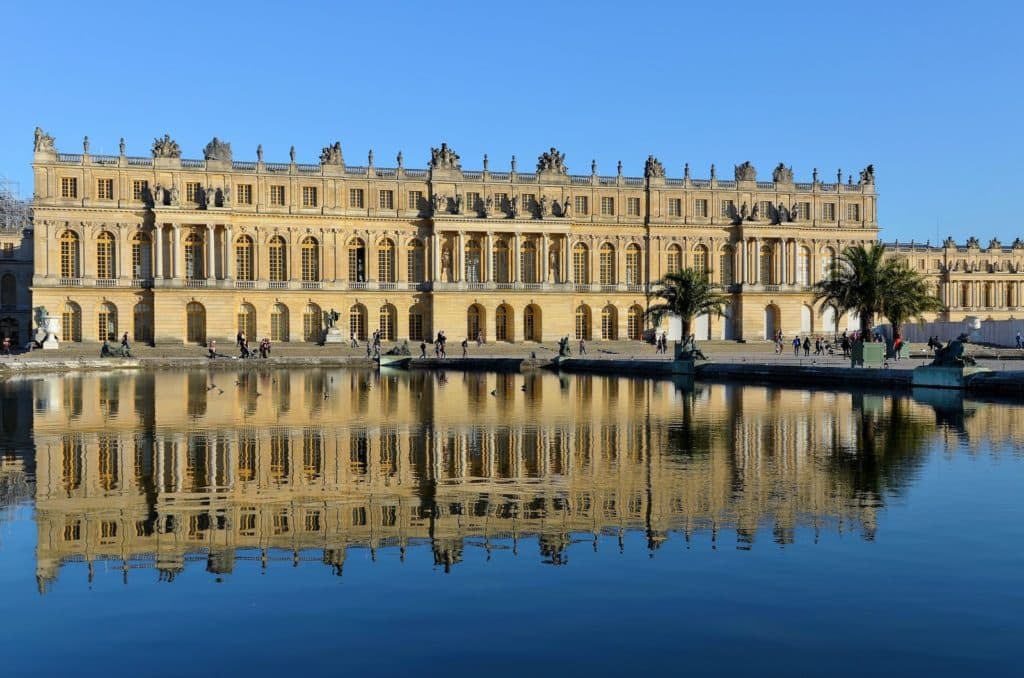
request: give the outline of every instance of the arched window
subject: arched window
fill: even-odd
[[[591,340],[591,316],[589,307],[582,304],[576,308],[575,315],[575,338],[578,340],[582,339],[587,340]]]
[[[317,239],[311,236],[307,236],[301,242],[301,271],[302,281],[307,282],[316,282],[320,281],[320,247]]]
[[[62,341],[71,342],[82,342],[81,319],[81,308],[77,303],[71,302],[67,302],[64,306],[62,314]]]
[[[242,235],[235,241],[235,269],[236,279],[242,281],[250,281],[254,280],[254,250],[252,238],[247,235]]]
[[[511,308],[506,304],[502,304],[496,309],[495,316],[495,337],[497,341],[502,341],[511,342],[514,336],[512,329],[512,315]]]
[[[701,276],[707,277],[709,270],[709,260],[708,249],[702,245],[697,245],[693,250],[693,270]]]
[[[394,341],[396,336],[397,314],[396,308],[392,305],[387,303],[380,307],[379,314],[379,325],[380,337],[382,341]]]
[[[118,336],[117,315],[116,307],[107,301],[99,305],[97,317],[98,340],[102,342],[107,340],[112,341],[116,340]]]
[[[133,327],[134,339],[136,342],[149,343],[153,342],[153,319],[151,304],[141,301],[134,305],[133,312]]]
[[[366,250],[364,242],[358,238],[352,238],[348,244],[348,265],[349,269],[348,278],[349,282],[364,282],[366,279]]]
[[[204,306],[197,302],[189,302],[186,307],[187,342],[196,343],[206,343],[206,314]]]
[[[424,321],[422,308],[419,304],[415,304],[410,308],[409,315],[409,339],[412,341],[421,341],[425,339],[424,326]]]
[[[615,284],[616,271],[615,270],[615,248],[609,243],[605,243],[600,247],[599,254],[599,284],[604,285],[610,285]]]
[[[584,243],[576,243],[572,249],[573,280],[577,283],[586,284],[590,284],[589,259],[589,249]]]
[[[239,308],[237,319],[237,331],[243,334],[246,339],[252,342],[256,342],[256,312],[254,307],[248,303],[242,303]]]
[[[319,306],[315,304],[307,304],[304,310],[303,317],[303,337],[305,342],[320,343],[322,336],[323,315]]]
[[[835,250],[830,247],[824,247],[821,252],[821,276],[823,280],[831,277],[834,263],[836,260]]]
[[[604,340],[617,340],[617,309],[611,305],[607,305],[602,309],[601,318],[601,338]]]
[[[59,239],[60,245],[60,269],[62,278],[80,278],[79,237],[74,231],[66,230],[61,235]]]
[[[186,279],[197,279],[204,278],[203,267],[203,239],[201,234],[197,231],[190,231],[184,241],[184,255],[185,275]]]
[[[382,238],[379,242],[377,247],[378,255],[378,281],[383,282],[395,282],[395,250],[393,241],[388,238]]]
[[[629,308],[627,319],[627,331],[628,339],[633,340],[638,340],[642,339],[643,325],[643,310],[639,305],[635,305]]]
[[[798,252],[796,277],[797,284],[806,286],[810,284],[809,276],[810,266],[810,251],[807,247],[801,246]]]
[[[493,256],[492,268],[495,283],[506,283],[510,282],[509,256],[509,250],[508,243],[503,239],[497,239],[494,243],[492,251]]]
[[[16,280],[14,275],[10,274],[5,274],[0,281],[0,306],[7,307],[16,305]]]
[[[483,323],[484,313],[482,307],[478,304],[472,304],[467,311],[467,337],[470,341],[474,341],[478,336],[483,334],[484,322]]]
[[[286,242],[283,237],[279,236],[275,236],[269,241],[268,248],[269,281],[283,282],[288,280],[287,254]]]
[[[350,334],[358,340],[366,340],[367,334],[366,328],[367,322],[367,312],[365,307],[361,304],[356,304],[350,308],[349,322]]]
[[[526,283],[537,283],[537,245],[531,240],[527,240],[521,243],[521,276],[520,281]]]
[[[284,304],[278,303],[271,308],[271,341],[287,342],[290,341],[289,312],[287,307]]]
[[[541,312],[539,306],[530,303],[524,310],[524,340],[529,341],[540,342],[542,337],[541,318]]]
[[[626,283],[632,285],[637,285],[641,284],[641,251],[639,246],[635,244],[629,244],[626,249]]]
[[[720,283],[727,286],[734,284],[734,250],[732,246],[728,245],[724,245],[720,250],[719,259]]]
[[[144,233],[138,232],[132,237],[131,248],[131,255],[132,277],[135,279],[147,279],[152,277],[152,261],[151,263],[152,249],[151,242],[149,236]]]
[[[481,282],[482,276],[481,251],[480,244],[475,240],[470,240],[465,244],[464,257],[464,269],[465,281],[471,283],[477,283]]]
[[[111,233],[104,231],[99,234],[97,238],[97,260],[96,277],[99,279],[113,279],[115,275],[115,240]]]
[[[423,243],[418,239],[412,239],[407,246],[407,275],[408,281],[417,283],[425,281],[425,259]]]
[[[774,260],[772,247],[768,245],[764,245],[761,249],[760,254],[760,273],[759,283],[763,285],[771,284],[775,284],[774,267]]]
[[[673,244],[668,247],[667,256],[667,262],[666,273],[675,273],[681,271],[682,267],[682,250],[680,246],[675,244]]]

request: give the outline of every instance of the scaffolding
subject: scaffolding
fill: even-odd
[[[29,201],[19,198],[19,184],[0,174],[0,230],[21,230],[30,227],[30,208]]]

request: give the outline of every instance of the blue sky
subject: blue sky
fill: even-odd
[[[92,153],[116,153],[118,137],[125,136],[129,154],[147,155],[153,138],[168,131],[191,157],[201,157],[201,148],[214,134],[232,143],[236,159],[254,158],[256,144],[263,143],[267,161],[287,161],[288,147],[295,144],[299,161],[315,162],[322,146],[339,139],[347,162],[362,164],[372,146],[377,165],[391,165],[401,149],[409,166],[425,166],[430,147],[446,139],[474,169],[488,152],[493,170],[506,168],[513,153],[525,169],[550,145],[565,151],[571,172],[587,173],[592,157],[607,175],[621,158],[626,174],[640,174],[648,152],[660,157],[672,177],[689,161],[694,177],[706,177],[713,162],[726,177],[734,164],[750,159],[765,179],[779,160],[793,166],[798,180],[809,180],[813,166],[828,180],[876,164],[883,238],[927,240],[937,236],[1024,237],[1018,195],[1023,184],[1024,53],[1019,36],[1024,5],[997,2],[693,3],[686,2],[488,3],[478,2],[310,2],[140,3],[11,2],[0,12],[0,51],[5,94],[0,110],[0,173],[20,182],[22,195],[31,194],[31,131],[38,124],[56,137],[59,150],[80,153],[82,135],[90,135]]]

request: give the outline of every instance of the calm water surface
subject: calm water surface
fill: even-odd
[[[957,395],[900,397],[588,376],[404,373],[309,369],[235,373],[196,371],[56,376],[0,384],[0,636],[5,675],[72,673],[158,675],[304,672],[473,675],[756,672],[778,674],[1012,674],[1020,670],[1015,652],[1024,634],[1024,431],[1021,406],[963,400]]]

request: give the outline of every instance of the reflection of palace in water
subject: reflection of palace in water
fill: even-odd
[[[571,541],[634,530],[644,531],[653,550],[678,532],[687,542],[698,533],[719,542],[719,529],[735,530],[738,548],[750,548],[759,528],[770,528],[775,543],[792,542],[797,528],[853,530],[871,539],[881,498],[901,485],[900,474],[920,456],[923,437],[934,438],[933,410],[907,399],[720,385],[683,389],[673,382],[578,375],[462,374],[447,377],[418,372],[389,376],[340,369],[245,372],[188,371],[55,377],[33,381],[39,583],[43,590],[64,562],[114,560],[125,569],[153,565],[170,579],[190,560],[206,560],[209,572],[231,572],[235,559],[309,559],[311,550],[340,573],[347,548],[381,549],[429,543],[439,566],[460,562],[465,547],[505,548],[525,537],[536,538],[544,561],[565,562]],[[860,458],[865,444],[873,445],[877,463],[866,466]],[[899,430],[887,439],[887,423],[900,415]]]

